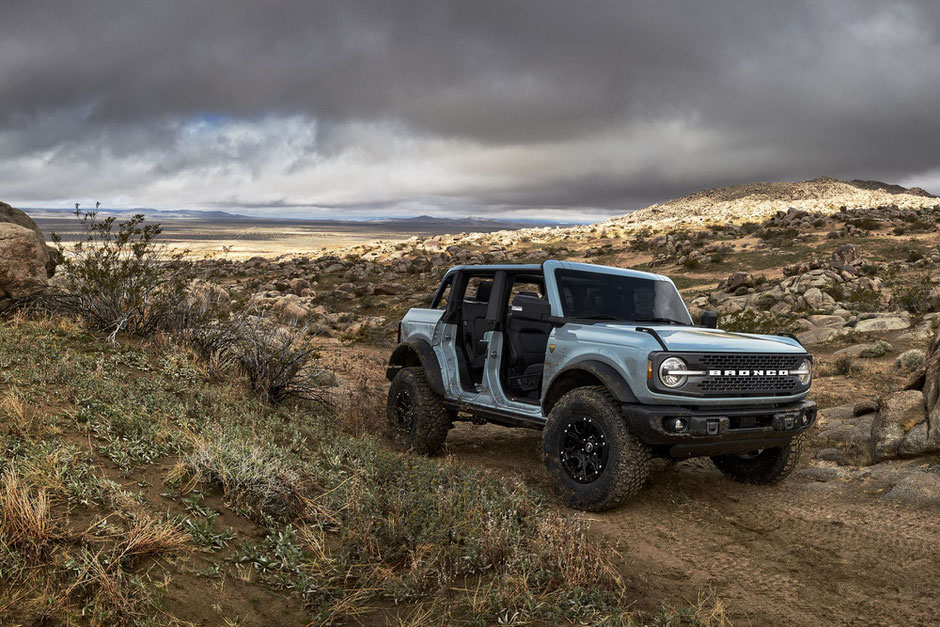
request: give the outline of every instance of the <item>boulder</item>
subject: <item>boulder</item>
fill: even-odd
[[[308,280],[301,278],[295,278],[290,281],[289,284],[291,292],[299,296],[303,295],[303,291],[310,288],[310,284]]]
[[[927,412],[923,393],[917,390],[904,390],[886,395],[882,398],[879,411],[871,426],[871,435],[872,457],[875,462],[903,455],[910,456],[927,452],[928,447],[926,428]],[[922,424],[924,428],[914,428]]]
[[[42,237],[27,227],[4,221],[0,226],[0,301],[6,298],[19,299],[34,295],[44,288],[50,275],[49,270],[51,254]],[[51,266],[54,270],[54,261]]]
[[[749,288],[754,287],[756,283],[753,274],[746,272],[739,271],[734,273],[726,279],[726,288],[728,292],[733,292],[742,287]]]
[[[808,321],[814,326],[818,326],[841,327],[845,325],[845,320],[839,316],[835,315],[824,315],[819,314],[815,315],[811,315],[807,317]]]
[[[802,344],[819,344],[833,339],[841,334],[840,329],[832,327],[815,327],[810,329],[796,333],[797,340]]]
[[[0,223],[14,224],[28,229],[36,234],[45,247],[47,251],[46,272],[47,278],[51,278],[54,274],[59,256],[58,251],[53,247],[45,245],[45,240],[42,232],[33,220],[24,212],[0,201]]]
[[[27,214],[20,210],[15,208],[4,202],[0,202],[0,223],[11,223],[29,229],[41,237],[44,236],[36,224]]]
[[[358,293],[358,289],[355,284],[349,282],[338,285],[335,289],[334,292],[337,297],[342,298],[353,299],[357,297]]]
[[[871,465],[871,438],[872,424],[876,416],[874,411],[857,412],[853,405],[844,405],[820,410],[816,429],[812,436],[814,445],[833,450],[839,453],[819,457],[845,465]]]
[[[878,317],[860,320],[856,323],[855,330],[858,332],[874,332],[898,330],[907,329],[910,325],[910,316],[897,315],[897,316]]]
[[[306,319],[310,312],[302,306],[299,301],[299,297],[294,295],[290,295],[277,299],[272,308],[278,320],[285,324],[295,324]]]
[[[919,470],[915,470],[909,474],[903,476],[885,493],[884,498],[891,501],[900,502],[913,505],[940,509],[940,473]]]
[[[192,283],[188,291],[187,298],[190,305],[204,312],[213,311],[218,314],[223,315],[228,314],[231,310],[231,304],[232,300],[230,294],[223,288],[217,284],[206,281],[201,281],[197,280]]]

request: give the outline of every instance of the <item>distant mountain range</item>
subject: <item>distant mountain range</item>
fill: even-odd
[[[162,210],[147,208],[117,209],[100,208],[96,211],[103,215],[124,218],[143,213],[148,219],[161,220],[196,220],[210,222],[247,222],[258,221],[267,223],[280,221],[310,225],[338,226],[371,224],[404,227],[410,225],[460,231],[490,231],[540,226],[569,226],[581,223],[538,219],[485,218],[470,216],[450,218],[425,215],[410,217],[375,217],[358,220],[287,218],[282,218],[267,216],[252,216],[222,211],[180,210]],[[41,208],[21,208],[34,219],[61,219],[70,217],[75,211],[71,209]]]

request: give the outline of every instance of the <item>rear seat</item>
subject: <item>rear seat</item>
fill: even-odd
[[[471,379],[475,382],[481,382],[488,348],[483,339],[487,329],[486,315],[493,286],[493,281],[481,281],[472,299],[464,299],[462,306],[462,325],[463,341],[467,357]]]

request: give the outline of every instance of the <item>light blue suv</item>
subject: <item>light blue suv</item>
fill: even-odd
[[[394,436],[403,446],[425,454],[437,453],[456,419],[542,429],[544,462],[560,497],[571,506],[592,511],[614,508],[641,489],[648,479],[650,456],[677,458],[709,456],[724,474],[737,481],[760,484],[779,482],[795,468],[803,445],[803,433],[816,421],[816,403],[805,400],[812,380],[813,358],[794,338],[718,331],[715,312],[703,312],[700,325],[695,325],[673,282],[665,276],[619,268],[550,260],[540,265],[459,266],[448,271],[428,308],[412,308],[399,325],[399,342],[389,361],[388,417]]]

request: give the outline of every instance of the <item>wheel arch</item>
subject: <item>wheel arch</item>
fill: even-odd
[[[391,355],[386,372],[386,377],[390,382],[403,367],[423,367],[426,377],[433,390],[442,397],[446,394],[439,360],[431,345],[425,340],[408,340],[398,344]]]
[[[610,392],[614,399],[622,403],[636,403],[637,399],[626,380],[613,366],[598,360],[585,360],[565,367],[556,374],[547,388],[542,401],[542,407],[545,417],[549,414],[554,406],[563,395],[574,389],[590,386],[602,386]]]

